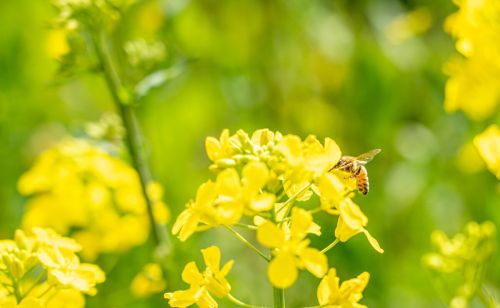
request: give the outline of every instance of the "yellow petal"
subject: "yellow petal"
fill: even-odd
[[[240,192],[241,188],[239,176],[236,170],[232,168],[228,168],[219,173],[216,180],[217,186],[217,193],[222,195],[229,196],[237,196]]]
[[[216,187],[215,183],[211,181],[206,181],[208,182],[203,183],[198,189],[196,197],[195,207],[201,207],[209,205],[215,199],[217,191],[216,192]]]
[[[307,270],[312,274],[318,278],[323,277],[326,273],[328,269],[328,261],[326,256],[318,250],[313,248],[304,248],[300,254],[301,260]]]
[[[328,273],[321,281],[318,287],[317,292],[318,303],[322,306],[326,305],[333,302],[336,297],[338,297],[339,290],[339,286],[340,282],[337,276],[335,268],[331,268]]]
[[[272,285],[278,288],[284,289],[289,287],[296,281],[298,274],[295,257],[293,255],[286,253],[281,253],[276,256],[269,264],[268,271],[268,276]]]
[[[368,221],[367,217],[363,213],[357,204],[356,204],[350,199],[345,199],[339,204],[340,215],[346,224],[352,229],[356,230],[367,225]]]
[[[301,208],[296,207],[292,209],[291,228],[291,235],[293,239],[301,240],[301,239],[305,238],[311,227],[313,223],[313,219],[311,213]]]
[[[353,236],[362,231],[361,229],[353,229],[348,226],[350,225],[347,225],[342,217],[339,217],[335,231],[335,235],[341,242],[345,242],[351,238]]]
[[[483,132],[474,138],[474,143],[483,159],[491,172],[500,180],[500,128],[496,125],[492,125]]]
[[[172,231],[174,235],[178,233],[178,237],[181,241],[185,241],[188,238],[195,232],[197,227],[200,220],[199,215],[191,209],[187,209],[181,213],[173,227]]]
[[[377,240],[371,236],[371,234],[365,229],[363,229],[363,232],[367,238],[372,247],[378,252],[381,253],[385,252],[384,251],[380,246]]]
[[[216,246],[211,246],[209,247],[201,250],[204,260],[205,263],[210,270],[214,273],[219,272],[220,264],[221,253],[219,248]]]
[[[257,240],[264,246],[269,248],[273,248],[282,246],[285,240],[285,235],[284,231],[271,222],[267,221],[262,224],[258,226],[257,233]]]
[[[197,267],[195,262],[189,262],[185,267],[182,273],[182,280],[187,283],[191,285],[202,285],[204,280],[203,279],[203,275],[202,275]]]
[[[220,144],[218,140],[216,138],[212,137],[207,137],[205,141],[205,147],[208,158],[212,161],[218,160],[217,159],[220,152]]]
[[[259,189],[265,186],[269,176],[269,172],[267,167],[264,163],[260,162],[251,162],[245,166],[242,171],[243,180],[245,185],[249,185]]]
[[[334,166],[340,159],[341,155],[341,151],[339,147],[336,142],[332,139],[327,137],[325,140],[324,146],[326,155],[331,163],[331,166]]]
[[[195,303],[197,299],[201,293],[200,287],[196,286],[192,286],[190,289],[186,290],[177,291],[164,294],[164,298],[169,300],[168,304],[172,307],[186,307],[190,306]]]
[[[261,194],[256,196],[251,200],[249,205],[250,209],[256,212],[268,211],[269,210],[274,206],[275,200],[276,198],[274,194],[267,193],[263,193]]]

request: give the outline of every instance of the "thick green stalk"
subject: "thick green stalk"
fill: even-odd
[[[285,296],[284,289],[281,289],[273,287],[273,290],[274,308],[285,308]]]
[[[96,31],[92,34],[93,43],[97,57],[109,90],[123,122],[124,127],[126,131],[126,142],[133,166],[137,172],[140,178],[141,190],[147,205],[147,212],[151,225],[152,235],[160,254],[163,255],[167,253],[170,246],[170,240],[165,227],[157,222],[153,213],[153,203],[147,193],[147,186],[153,180],[143,147],[144,142],[138,121],[135,114],[133,105],[130,101],[130,97],[125,89],[115,68],[103,36],[102,32]]]

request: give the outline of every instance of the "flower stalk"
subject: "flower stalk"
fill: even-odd
[[[270,261],[270,258],[264,254],[264,253],[251,243],[238,232],[231,227],[226,225],[224,227],[232,233],[241,241],[251,249],[268,262]]]
[[[280,289],[275,287],[273,287],[273,292],[274,308],[285,308],[285,296],[284,289]]]
[[[130,96],[123,85],[117,71],[114,66],[111,56],[104,39],[104,34],[100,31],[94,31],[91,35],[94,48],[108,88],[121,118],[126,132],[125,136],[126,140],[126,144],[130,155],[133,167],[138,173],[141,185],[141,190],[147,205],[147,211],[151,226],[151,233],[157,247],[156,253],[160,256],[165,256],[170,249],[170,239],[165,227],[156,221],[153,210],[153,203],[147,192],[147,186],[153,180],[146,156],[143,146],[144,142],[140,127],[138,122]]]

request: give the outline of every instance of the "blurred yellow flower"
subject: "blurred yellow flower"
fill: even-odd
[[[147,263],[143,268],[133,279],[130,287],[132,292],[135,296],[140,298],[147,297],[165,290],[166,286],[166,282],[163,278],[163,272],[160,265],[156,263]]]
[[[448,299],[450,307],[468,307],[474,296],[485,298],[481,290],[483,282],[483,275],[486,262],[491,258],[495,251],[497,246],[496,233],[496,228],[493,223],[488,221],[481,224],[474,222],[469,222],[465,227],[463,232],[457,234],[450,238],[443,232],[439,230],[434,231],[431,236],[431,240],[437,251],[425,254],[422,259],[424,265],[438,274],[441,282],[449,284],[448,289],[454,291],[452,297]],[[496,307],[497,305],[492,298],[491,307]]]
[[[67,31],[63,29],[52,29],[48,34],[46,42],[46,48],[47,54],[51,57],[55,59],[59,59],[70,51],[69,45],[67,41]]]
[[[460,7],[457,12],[448,17],[444,28],[456,38],[456,49],[462,54],[460,58],[451,59],[445,67],[445,72],[450,76],[446,85],[445,109],[449,112],[461,109],[473,120],[483,120],[496,112],[500,103],[500,89],[498,85],[500,81],[500,50],[497,43],[500,39],[500,22],[498,18],[500,11],[500,6],[496,0],[465,0],[454,2]]]
[[[274,258],[270,261],[268,269],[268,276],[270,281],[275,287],[283,289],[291,286],[297,278],[299,269],[305,268],[316,277],[321,278],[326,272],[328,268],[328,262],[326,256],[316,249],[309,247],[310,240],[306,239],[307,234],[319,228],[313,221],[312,216],[309,212],[299,208],[293,208],[291,217],[290,228],[285,225],[281,227],[269,221],[267,221],[258,226],[257,235],[258,241],[264,246],[273,249]]]
[[[478,135],[474,139],[474,143],[479,152],[486,164],[489,170],[500,180],[500,128],[496,125],[492,125],[485,130],[485,131]]]
[[[164,297],[169,300],[170,307],[187,307],[196,303],[201,308],[210,307],[218,307],[218,305],[211,295],[212,294],[220,298],[227,296],[231,288],[230,284],[225,278],[231,269],[233,264],[232,260],[229,261],[220,269],[220,260],[221,256],[219,248],[214,245],[202,250],[202,252],[206,268],[202,274],[194,262],[188,263],[185,267],[182,274],[182,279],[191,286],[186,290],[165,293]]]
[[[50,227],[63,234],[71,234],[83,246],[82,255],[87,259],[94,259],[102,252],[125,251],[132,247],[143,243],[148,238],[149,224],[145,204],[138,177],[134,169],[123,161],[112,156],[86,140],[68,138],[41,154],[32,167],[20,179],[18,185],[19,191],[25,195],[32,195],[27,204],[22,223],[25,229],[36,227]],[[157,183],[152,183],[149,189],[154,198],[154,215],[163,222],[168,221],[169,213],[161,199],[162,192]]]
[[[50,229],[34,228],[29,235],[20,230],[16,231],[14,240],[0,240],[0,284],[2,291],[0,295],[0,302],[3,307],[83,307],[85,302],[82,294],[96,295],[96,284],[104,282],[105,278],[104,272],[96,265],[81,262],[76,254],[81,248],[73,239],[62,237]]]
[[[370,277],[369,273],[365,272],[352,279],[345,281],[340,284],[340,280],[337,275],[335,268],[331,268],[326,276],[321,281],[317,290],[317,296],[320,307],[331,308],[344,307],[361,308],[366,306],[358,303],[363,297],[362,293],[367,285]]]
[[[424,33],[431,27],[432,23],[432,16],[429,8],[421,7],[397,17],[389,23],[385,29],[385,33],[388,38],[391,42],[396,44],[401,43],[417,35]]]
[[[147,193],[152,203],[153,213],[155,219],[159,224],[163,225],[167,224],[170,220],[170,216],[171,216],[169,208],[163,200],[164,191],[162,185],[157,182],[153,182],[148,184],[147,189]]]

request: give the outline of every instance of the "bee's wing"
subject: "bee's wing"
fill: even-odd
[[[374,156],[375,156],[381,152],[381,149],[373,149],[371,150],[356,157],[356,158],[360,163],[364,165],[365,164],[372,160]]]

